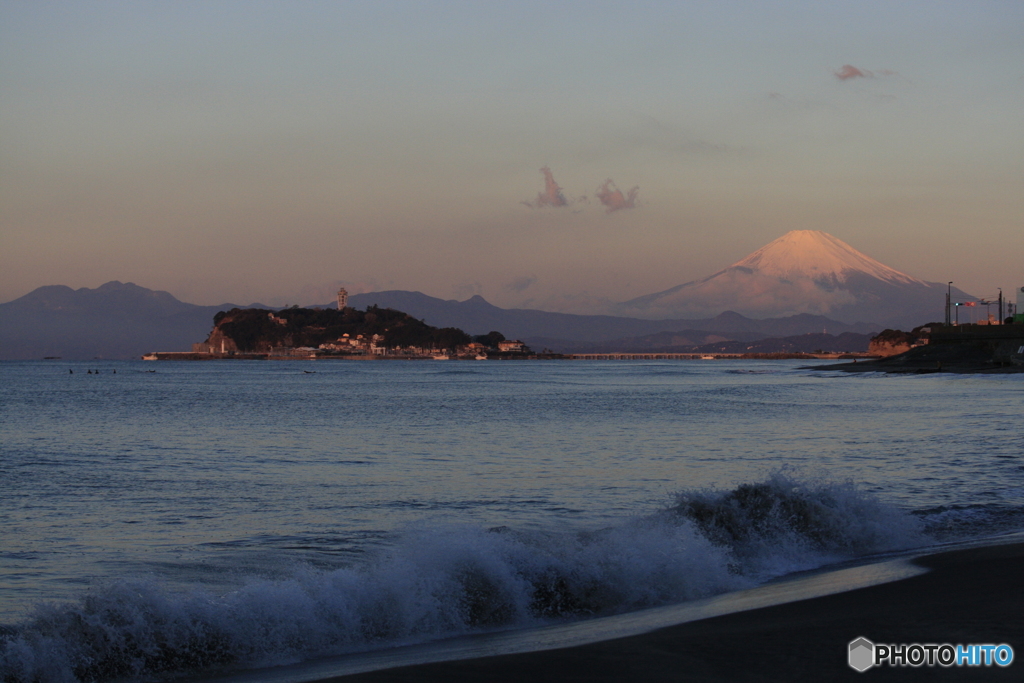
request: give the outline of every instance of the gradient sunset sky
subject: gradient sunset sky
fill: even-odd
[[[477,293],[500,306],[594,313],[603,299],[621,301],[710,275],[792,229],[824,230],[897,270],[986,296],[1024,285],[1024,2],[390,2],[13,2],[0,0],[0,301],[9,301],[45,284],[93,287],[114,279],[165,290],[190,303],[327,303],[340,283],[354,292],[400,288],[460,300]]]

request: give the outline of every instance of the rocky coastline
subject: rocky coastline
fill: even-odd
[[[807,367],[807,369],[849,372],[884,372],[890,374],[926,374],[942,372],[969,374],[1010,374],[1024,372],[1024,324],[1008,325],[970,325],[954,326],[932,325],[925,343],[914,346],[903,352],[874,360]]]

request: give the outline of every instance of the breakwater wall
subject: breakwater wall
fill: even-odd
[[[999,364],[1017,364],[1024,360],[1024,324],[1012,324],[1008,325],[960,325],[954,326],[932,325],[928,344],[936,346],[965,345],[981,349],[990,354],[993,362]]]

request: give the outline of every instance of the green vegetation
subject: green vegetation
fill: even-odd
[[[287,308],[276,312],[260,309],[235,309],[217,314],[214,319],[215,326],[226,337],[234,341],[240,351],[247,352],[267,351],[275,347],[317,347],[321,344],[335,342],[346,334],[353,339],[361,335],[366,341],[379,334],[382,338],[380,345],[390,348],[416,347],[430,349],[451,349],[471,343],[470,336],[458,328],[435,328],[400,311],[372,306],[365,311],[347,308],[341,311],[330,309]]]
[[[482,344],[487,347],[492,348],[497,348],[499,342],[506,340],[505,336],[501,333],[497,331],[492,331],[485,335],[480,335],[472,337],[474,342]]]
[[[887,344],[893,346],[902,345],[911,346],[920,335],[920,327],[911,332],[907,332],[900,330],[887,328],[871,338],[871,342],[877,344]]]

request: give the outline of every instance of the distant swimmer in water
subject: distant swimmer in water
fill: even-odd
[[[87,374],[90,374],[91,376],[92,372],[91,370],[87,370]]]
[[[69,369],[69,374],[73,374],[73,370],[71,369]]]

